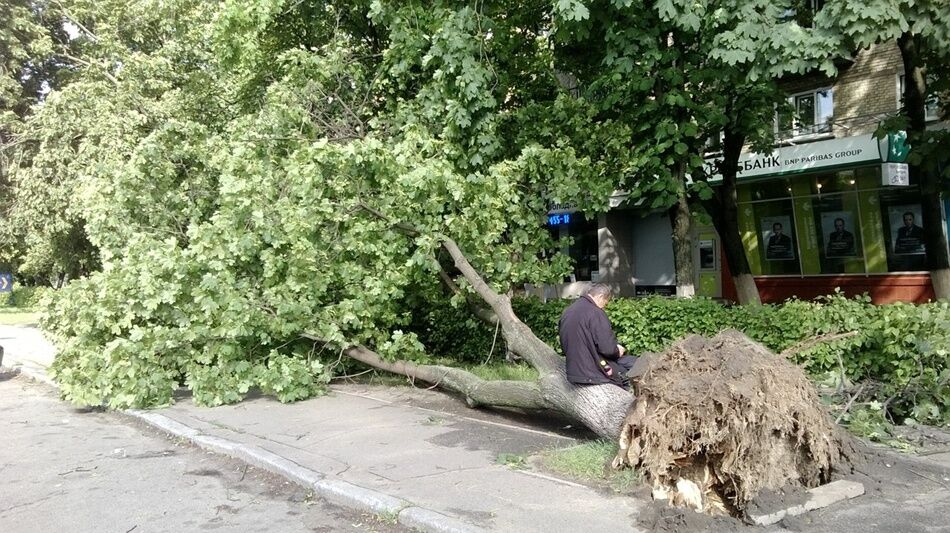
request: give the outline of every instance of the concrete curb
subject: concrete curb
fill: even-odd
[[[407,527],[425,531],[437,531],[443,533],[475,533],[483,530],[461,521],[428,509],[413,506],[404,509],[399,513],[398,518],[399,523]]]
[[[286,458],[257,446],[244,444],[217,436],[202,434],[197,430],[163,415],[129,409],[125,413],[173,436],[185,439],[205,450],[229,456],[286,478],[298,484],[313,490],[316,495],[329,502],[353,510],[395,516],[401,525],[430,533],[483,533],[484,529],[429,509],[417,506],[408,501],[337,479],[325,479],[325,474],[308,469]]]
[[[203,434],[198,430],[159,413],[131,409],[120,412],[143,422],[174,437],[184,439],[205,450],[231,457],[285,478],[299,485],[313,490],[317,496],[333,504],[359,512],[369,512],[395,517],[400,525],[428,533],[485,533],[485,529],[427,508],[417,506],[411,502],[337,479],[327,479],[325,474],[304,467],[291,460],[257,446],[244,444],[217,436]],[[58,389],[58,385],[48,376],[44,368],[15,359],[22,375]]]

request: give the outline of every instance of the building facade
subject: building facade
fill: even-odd
[[[748,259],[763,302],[779,302],[794,296],[807,299],[839,290],[849,295],[869,294],[875,302],[911,301],[922,302],[934,298],[923,245],[919,186],[909,181],[904,163],[908,150],[900,134],[878,139],[873,135],[880,122],[900,110],[903,79],[901,56],[895,43],[886,43],[862,51],[832,79],[813,74],[783,82],[794,116],[775,116],[776,146],[770,154],[742,153],[738,178],[739,223]],[[592,281],[610,282],[622,295],[674,294],[675,286],[670,222],[665,212],[644,213],[621,207],[593,221],[586,221],[582,267],[568,283],[546,289],[548,296],[572,296],[580,293]],[[735,301],[736,293],[715,231],[696,222],[693,237],[696,293]],[[928,102],[928,128],[948,127],[938,120],[937,102]],[[558,231],[576,236],[580,227],[562,223]],[[713,163],[718,154],[710,152],[706,162]],[[947,232],[946,213],[942,230]]]

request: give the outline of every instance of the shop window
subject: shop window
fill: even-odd
[[[759,199],[768,195],[763,183],[743,184],[740,188],[740,225],[743,229],[747,246],[756,246],[755,254],[749,257],[755,275],[831,275],[923,271],[926,267],[919,189],[915,187],[881,187],[880,167],[870,166],[835,172],[819,173],[772,180],[774,194],[783,189],[790,196],[783,199]]]
[[[926,262],[921,215],[920,197],[918,192],[913,190],[882,190],[879,196],[880,214],[884,231],[885,248],[887,255],[887,269],[892,272],[921,271],[926,270]]]
[[[598,281],[594,278],[599,277],[598,246],[598,226],[596,217],[591,217],[590,221],[582,213],[576,212],[572,213],[548,214],[548,226],[554,238],[562,244],[562,253],[566,253],[571,257],[574,267],[574,272],[572,276],[564,280],[565,282],[582,281]]]
[[[925,121],[936,121],[940,119],[940,103],[936,94],[931,93],[927,98],[925,104]],[[898,75],[898,107],[903,108],[903,99],[905,88],[905,75],[902,73]],[[935,81],[932,76],[928,76],[928,87],[931,82]]]
[[[788,180],[778,179],[772,179],[752,183],[747,186],[750,191],[751,200],[763,200],[791,198],[792,190]]]
[[[829,88],[808,91],[790,96],[788,100],[792,110],[791,115],[780,113],[777,117],[777,133],[779,137],[804,137],[817,134],[828,133],[832,131],[831,122],[833,115],[833,90]]]
[[[850,193],[825,195],[813,197],[811,201],[817,239],[817,251],[821,274],[864,273],[865,269],[860,224],[858,197],[854,191]]]
[[[807,180],[811,193],[815,195],[819,195],[853,191],[857,189],[857,180],[854,169],[844,171],[815,174]]]
[[[796,238],[793,203],[788,200],[779,200],[753,203],[753,214],[758,235],[761,264],[761,275],[784,275],[801,274]]]

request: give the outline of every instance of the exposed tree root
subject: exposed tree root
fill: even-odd
[[[820,402],[816,390],[799,368],[735,330],[726,330],[710,340],[695,335],[677,342],[663,353],[646,355],[634,369],[633,379],[637,400],[625,419],[615,466],[630,465],[641,469],[660,495],[667,495],[675,503],[715,513],[739,514],[762,489],[781,489],[788,486],[814,487],[829,480],[834,470],[848,470],[857,453],[853,440],[832,421]]]

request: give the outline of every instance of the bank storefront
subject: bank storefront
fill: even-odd
[[[763,301],[776,302],[795,296],[809,298],[833,292],[837,288],[850,295],[869,293],[876,302],[904,301],[924,301],[934,297],[926,269],[919,187],[908,179],[904,160],[908,152],[900,135],[892,135],[881,140],[865,135],[779,148],[768,154],[749,154],[741,159],[738,180],[739,224],[750,265]],[[722,297],[735,299],[730,274],[722,271]]]

